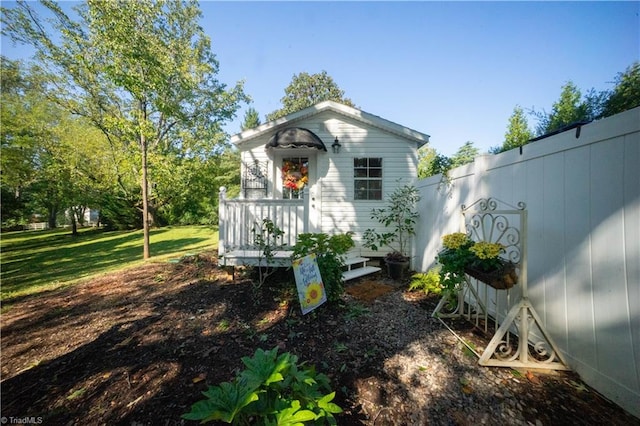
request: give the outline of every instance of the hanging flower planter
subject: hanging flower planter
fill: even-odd
[[[512,287],[517,283],[518,277],[516,270],[516,265],[512,262],[506,260],[503,264],[490,271],[485,271],[478,267],[473,265],[468,265],[464,267],[464,272],[473,277],[496,289],[508,289]]]
[[[508,289],[514,286],[518,280],[515,263],[504,259],[499,256],[504,250],[504,246],[498,243],[492,243],[484,241],[475,242],[467,235],[463,233],[456,233],[443,236],[443,249],[438,253],[437,260],[442,266],[440,272],[442,286],[450,291],[455,291],[465,279],[465,273],[496,289]]]

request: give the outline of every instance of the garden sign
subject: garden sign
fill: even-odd
[[[317,259],[315,253],[298,259],[293,260],[293,267],[295,279],[302,311],[303,314],[307,314],[322,304],[327,300],[324,287],[317,263]]]

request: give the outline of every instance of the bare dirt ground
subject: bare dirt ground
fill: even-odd
[[[478,366],[476,357],[438,321],[430,316],[438,299],[405,292],[406,286],[377,275],[350,284],[341,304],[326,304],[304,317],[293,294],[292,273],[279,277],[280,284],[264,289],[259,306],[252,302],[251,283],[245,277],[232,281],[227,273],[217,268],[215,258],[202,255],[175,263],[153,264],[93,279],[69,288],[17,301],[2,315],[1,328],[2,415],[9,422],[26,418],[49,425],[99,424],[146,425],[189,424],[180,418],[210,385],[230,380],[242,366],[240,357],[253,355],[256,348],[270,349],[276,346],[293,353],[330,377],[340,405],[345,411],[336,417],[340,425],[397,425],[420,424],[453,425],[482,424],[563,425],[640,425],[639,421],[588,387],[573,373],[544,373]],[[459,321],[451,324],[458,334],[480,349],[488,342],[465,322]]]

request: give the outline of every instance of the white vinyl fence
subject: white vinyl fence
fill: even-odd
[[[640,107],[525,145],[521,152],[517,149],[497,155],[480,156],[473,163],[451,171],[449,183],[437,176],[417,181],[422,198],[419,208],[421,215],[415,242],[414,269],[425,271],[434,265],[443,235],[461,230],[461,205],[468,205],[480,198],[494,197],[514,205],[524,201],[528,212],[528,274],[529,298],[570,367],[589,385],[636,416],[640,418]]]
[[[34,223],[29,223],[25,225],[25,229],[29,231],[36,230],[44,230],[49,229],[49,225],[48,222],[32,222]]]

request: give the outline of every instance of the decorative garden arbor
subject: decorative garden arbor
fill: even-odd
[[[494,198],[481,198],[468,206],[462,205],[462,228],[475,242],[482,241],[501,244],[504,248],[503,258],[515,264],[518,280],[514,288],[502,289],[481,281],[467,274],[458,291],[452,307],[449,296],[444,295],[432,315],[442,318],[463,317],[475,322],[476,326],[483,326],[486,333],[490,327],[495,330],[491,340],[480,357],[479,364],[489,366],[532,368],[567,370],[567,364],[528,298],[527,265],[527,213],[525,203],[521,202],[514,206]]]

